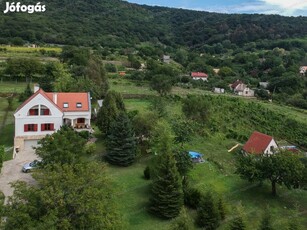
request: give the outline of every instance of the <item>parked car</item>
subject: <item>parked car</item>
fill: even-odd
[[[22,168],[22,172],[27,173],[34,170],[35,169],[39,167],[39,164],[42,162],[39,160],[35,160],[29,163],[24,164]]]

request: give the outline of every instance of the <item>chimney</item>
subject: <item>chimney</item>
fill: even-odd
[[[34,87],[34,93],[36,93],[40,88],[38,84],[35,84]]]
[[[53,93],[53,101],[57,106],[57,93]]]

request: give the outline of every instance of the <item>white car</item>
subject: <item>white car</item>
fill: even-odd
[[[22,172],[27,173],[33,170],[39,166],[39,162],[40,163],[42,162],[39,160],[35,160],[29,163],[24,164],[22,168]]]

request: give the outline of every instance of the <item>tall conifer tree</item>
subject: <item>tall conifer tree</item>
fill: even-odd
[[[183,205],[183,196],[182,183],[181,178],[176,166],[176,161],[173,154],[170,152],[160,153],[156,168],[151,190],[150,204],[149,209],[150,212],[159,217],[169,219],[178,216]]]
[[[111,125],[109,134],[107,137],[107,153],[106,158],[108,162],[115,165],[124,166],[128,166],[132,164],[135,160],[136,154],[136,140],[132,126],[127,114],[122,112],[117,117]]]
[[[104,99],[102,108],[99,111],[97,115],[97,125],[100,130],[104,136],[108,135],[110,130],[111,124],[116,118],[120,112],[126,112],[125,108],[124,103],[120,94],[114,91],[109,91]]]
[[[197,211],[197,215],[196,222],[199,227],[204,227],[204,229],[213,230],[217,229],[219,225],[220,221],[220,214],[216,204],[210,192],[208,192],[201,200]]]

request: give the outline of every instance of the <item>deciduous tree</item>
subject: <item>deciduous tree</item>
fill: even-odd
[[[57,164],[53,165],[52,169],[48,167],[33,174],[37,184],[36,186],[28,185],[24,182],[18,182],[14,184],[14,195],[9,198],[8,204],[5,208],[5,213],[6,221],[4,224],[4,229],[97,229],[122,229],[122,224],[121,219],[116,207],[114,191],[112,183],[106,174],[106,166],[93,162],[71,165],[67,164],[61,165]]]
[[[64,126],[59,130],[52,135],[48,135],[39,141],[40,146],[36,148],[36,154],[43,159],[43,165],[53,164],[57,163],[62,164],[73,164],[79,162],[82,156],[86,155],[86,147],[85,149],[86,140],[83,138],[75,131],[71,127]]]
[[[151,81],[150,84],[150,85],[152,89],[157,91],[158,92],[160,96],[165,96],[169,93],[171,92],[172,86],[172,82],[167,75],[156,75],[154,76],[153,76]]]
[[[272,193],[275,197],[276,193],[276,184],[284,185],[288,188],[298,188],[302,182],[302,178],[304,166],[296,155],[290,153],[284,152],[279,153],[271,155],[265,155],[265,154],[258,156],[251,155],[243,156],[238,157],[237,164],[237,172],[243,179],[247,179],[251,182],[270,180],[272,188]]]

